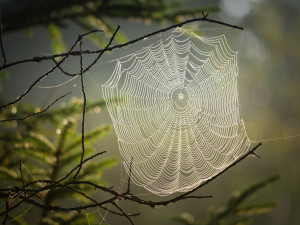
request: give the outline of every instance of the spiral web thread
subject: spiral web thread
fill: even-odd
[[[135,184],[141,186],[158,195],[164,196],[176,192],[185,192],[194,188],[204,181],[219,173],[231,163],[248,151],[251,143],[247,135],[239,110],[237,83],[238,68],[237,63],[237,53],[231,50],[224,35],[213,37],[202,37],[192,32],[187,32],[183,30],[175,30],[166,38],[158,41],[132,54],[117,60],[115,68],[110,78],[102,87],[103,94],[119,141],[119,147],[124,163],[125,168],[130,175]]]

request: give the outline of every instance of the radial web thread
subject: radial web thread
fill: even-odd
[[[246,132],[244,124],[240,114],[239,107],[237,85],[238,68],[237,63],[237,53],[231,50],[224,35],[213,37],[203,37],[191,32],[187,33],[183,30],[176,30],[167,37],[156,42],[128,56],[118,59],[113,73],[110,78],[102,87],[103,94],[110,114],[119,143],[119,147],[127,173],[131,169],[131,178],[137,185],[142,186],[155,194],[163,196],[176,192],[185,192],[194,188],[204,181],[219,173],[238,158],[247,152],[251,144]]]

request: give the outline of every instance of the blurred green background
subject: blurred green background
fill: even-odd
[[[185,1],[186,8],[192,7],[215,6],[220,8],[220,12],[211,13],[208,17],[244,27],[241,37],[239,55],[239,90],[242,113],[250,139],[256,141],[291,136],[300,134],[300,103],[299,99],[300,77],[300,2],[296,0],[225,0],[221,1]],[[187,212],[199,219],[206,217],[208,208],[222,206],[233,191],[243,189],[252,183],[275,174],[281,174],[281,181],[258,195],[258,200],[271,199],[278,203],[278,207],[269,214],[255,217],[253,224],[270,224],[274,225],[299,224],[300,218],[300,150],[300,137],[269,141],[264,141],[257,154],[262,158],[250,157],[196,193],[200,195],[213,195],[214,199],[196,200],[187,200],[165,207],[160,207],[154,209],[128,204],[127,211],[134,212],[139,211],[142,215],[134,219],[135,223],[144,225],[157,224],[177,224],[169,220],[171,216]],[[4,33],[3,40],[7,56],[9,62],[30,57],[51,54],[51,45],[47,31],[41,26],[37,26],[27,33],[30,37],[25,36],[23,30]],[[3,81],[2,98],[13,99],[21,93],[43,72],[50,68],[51,62],[36,64],[26,64],[9,69],[10,78]],[[126,38],[130,40],[156,30],[167,25],[168,23],[157,24],[148,20],[127,18],[109,18],[113,25],[121,24],[121,31]],[[61,87],[54,88],[37,88],[24,100],[40,107],[49,103],[49,99],[63,94],[67,88],[73,91],[72,95],[80,97],[80,84],[78,78]],[[85,81],[89,100],[99,100],[101,82],[110,77],[104,64],[99,63],[89,72]],[[126,174],[120,162],[118,165],[104,174],[104,179],[115,187],[125,188]],[[112,131],[105,139],[95,145],[98,151],[107,150],[109,155],[119,157],[116,134]],[[61,29],[63,39],[68,47],[76,40],[77,35],[84,32],[81,27],[69,21],[68,26]],[[100,113],[87,118],[88,127],[92,127],[96,124],[111,124],[109,115],[103,107]],[[58,73],[41,83],[40,86],[54,86],[70,79]],[[133,187],[134,192],[153,200],[160,198],[151,195],[141,188]],[[75,59],[65,65],[66,70],[75,72],[80,67]],[[124,220],[117,217],[106,216],[109,224],[126,224]],[[84,45],[86,49],[96,49],[95,45],[91,42],[86,41]]]

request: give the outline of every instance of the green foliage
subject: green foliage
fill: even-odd
[[[71,169],[80,162],[82,152],[81,141],[81,133],[77,131],[76,124],[81,120],[82,112],[82,103],[81,99],[74,99],[67,103],[61,104],[61,107],[49,110],[44,113],[30,117],[25,120],[0,123],[2,132],[0,134],[0,187],[15,186],[22,185],[21,177],[19,167],[21,158],[23,175],[26,184],[38,180],[57,180],[64,176]],[[73,202],[91,202],[74,190],[79,190],[90,196],[94,190],[89,186],[79,185],[73,185],[72,189],[63,187],[39,194],[40,202],[45,205],[57,204],[68,201]],[[107,157],[99,157],[84,164],[81,171],[76,179],[92,182],[99,185],[106,185],[106,182],[102,179],[103,171],[114,166],[117,162],[117,158]],[[52,224],[85,224],[87,221],[87,216],[77,212],[61,212],[51,213],[46,210],[41,210],[41,217],[39,220],[39,225]],[[103,125],[92,129],[85,134],[85,159],[95,153],[95,149],[93,143],[104,137],[111,131],[111,127],[107,125]],[[20,118],[41,110],[29,104],[19,103],[14,106],[2,112],[0,119],[5,119]],[[87,112],[99,111],[99,107],[103,106],[103,101],[96,102],[87,104]],[[19,218],[12,223],[25,225],[29,223]],[[10,213],[11,219],[17,216],[20,212]],[[40,183],[33,185],[29,188],[40,188]],[[89,220],[91,224],[95,215],[91,214]],[[0,199],[1,203],[1,207],[5,206],[4,199]],[[66,181],[72,179],[71,175]],[[31,210],[27,213],[31,216]]]
[[[47,26],[47,29],[49,37],[51,42],[52,52],[55,54],[61,53],[66,51],[66,47],[63,40],[61,33],[59,29],[55,24],[51,23],[50,22]]]
[[[104,31],[106,36],[109,38],[116,28],[111,19],[112,18],[120,18],[132,20],[141,21],[148,25],[153,22],[159,24],[167,22],[177,23],[189,18],[202,17],[202,9],[205,13],[218,12],[219,8],[214,6],[194,7],[190,7],[188,1],[181,1],[153,0],[149,1],[139,0],[127,0],[123,1],[113,0],[109,1],[105,0],[75,1],[63,1],[59,0],[41,1],[23,0],[21,5],[19,0],[12,0],[0,5],[3,20],[5,25],[3,31],[5,33],[9,31],[20,29],[25,29],[25,35],[29,37],[33,35],[30,28],[37,25],[44,25],[47,29],[51,43],[53,53],[61,53],[65,51],[65,47],[60,30],[69,24],[65,22],[70,20],[78,25],[85,31],[90,31],[95,29]],[[106,42],[104,39],[97,34],[92,34],[87,37],[95,44],[100,47],[104,47]],[[126,42],[127,38],[122,32],[118,32],[115,38],[118,43],[122,43]],[[32,13],[25,13],[30,11]]]
[[[225,206],[217,209],[213,209],[208,213],[208,217],[203,221],[202,220],[196,221],[194,220],[193,216],[187,213],[184,213],[178,216],[173,216],[170,220],[186,225],[243,225],[251,223],[251,216],[266,213],[268,213],[276,207],[276,203],[272,202],[263,203],[259,203],[244,205],[246,200],[253,196],[259,191],[279,180],[279,176],[274,176],[252,185],[246,189],[235,193],[230,197]]]
[[[1,82],[3,79],[7,79],[8,77],[8,73],[6,71],[2,70],[0,72],[0,84]],[[0,92],[2,90],[2,86],[0,85]]]

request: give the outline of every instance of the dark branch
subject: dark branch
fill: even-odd
[[[9,200],[8,202],[9,195],[8,195],[5,200],[6,209],[6,213],[2,224],[5,225],[9,215]]]
[[[133,221],[131,219],[127,213],[125,213],[125,211],[114,202],[112,204],[118,209],[119,209],[123,216],[124,215],[126,217],[131,224],[132,225],[134,225]]]
[[[89,34],[93,33],[94,32],[100,32],[96,30],[95,30],[79,36],[80,40],[80,71],[81,83],[81,87],[83,98],[83,104],[82,123],[82,128],[81,132],[82,136],[81,138],[82,142],[82,151],[81,158],[78,170],[77,171],[73,178],[74,179],[76,178],[79,173],[81,169],[84,156],[85,152],[85,144],[84,140],[85,136],[84,132],[85,128],[85,124],[86,104],[86,97],[84,84],[83,75],[86,72],[96,64],[97,62],[101,57],[105,51],[101,52],[100,53],[94,61],[84,70],[83,68],[83,64],[82,45],[82,38]],[[111,44],[115,37],[115,36],[120,28],[120,26],[119,25],[110,39],[109,43],[106,46],[104,50],[108,48]]]
[[[84,84],[83,73],[83,58],[81,53],[80,56],[80,69],[81,87],[83,99],[83,106],[82,119],[81,136],[82,153],[81,156],[79,167],[73,178],[74,179],[76,179],[77,175],[79,174],[82,167],[82,164],[85,152],[85,123],[86,105],[86,96]],[[82,51],[82,36],[79,44],[80,48],[80,54]]]
[[[221,172],[205,182],[204,182],[197,187],[190,191],[168,200],[164,201],[152,201],[144,200],[136,196],[132,195],[122,194],[115,191],[109,188],[95,184],[91,182],[87,181],[70,181],[63,184],[66,186],[71,185],[75,185],[84,184],[93,186],[96,189],[104,191],[104,192],[112,194],[114,197],[108,200],[102,202],[98,204],[92,204],[88,206],[83,206],[78,209],[85,209],[105,204],[114,202],[115,199],[124,199],[154,208],[156,206],[166,206],[170,204],[170,203],[174,203],[185,199],[198,198],[210,198],[213,196],[191,196],[189,195],[202,187],[206,185],[237,164],[257,150],[257,148],[261,146],[261,143],[255,146],[255,147],[240,158],[232,163]],[[30,184],[38,182],[43,183],[51,183],[43,187],[34,191],[31,195],[27,196],[27,198],[19,196],[24,199],[4,212],[0,213],[0,217],[4,215],[13,209],[17,207],[22,203],[30,199],[38,193],[47,190],[56,188],[62,185],[58,183],[66,178],[62,178],[57,182],[46,180],[36,181]],[[12,188],[8,189],[0,189],[0,193],[4,191],[22,191],[22,188]],[[50,210],[64,210],[60,207],[55,207]],[[73,207],[69,208],[66,210],[76,210],[79,208]],[[73,171],[80,166],[78,164],[72,171]],[[88,158],[84,161],[89,160],[93,157]]]
[[[67,72],[60,67],[55,59],[53,58],[52,60],[57,66],[60,71],[64,74],[68,76],[74,77],[75,76],[79,74],[72,74]]]
[[[1,50],[4,63],[3,61],[3,67],[6,66],[7,62],[7,61],[4,49],[2,37],[2,26],[1,11],[0,14],[0,42]],[[0,71],[2,70],[1,68]]]
[[[42,111],[30,114],[22,118],[14,118],[10,119],[0,120],[0,124],[2,122],[19,121],[24,120],[30,117],[39,115],[40,114],[44,113],[52,107],[56,102],[65,97],[71,93],[73,92],[69,92],[65,94],[56,99],[49,105],[43,110]]]
[[[231,168],[243,160],[248,156],[254,153],[262,144],[260,143],[257,145],[251,150],[237,160],[233,162],[223,170],[219,173],[202,183],[197,187],[188,192],[185,193],[173,199],[176,201],[180,200],[180,199],[185,197],[199,189],[205,185],[206,185],[218,177]]]
[[[64,62],[68,57],[79,41],[78,38],[77,40],[73,45],[65,56],[53,67],[47,72],[41,76],[31,84],[29,88],[22,94],[14,100],[1,106],[0,105],[0,109],[3,109],[18,102],[26,96],[39,82],[50,74]]]
[[[236,29],[244,30],[243,29],[243,28],[238,26],[222,22],[217,20],[209,19],[207,18],[207,14],[201,18],[197,18],[184,21],[184,22],[173,25],[159,30],[140,37],[136,39],[130,41],[123,44],[116,45],[112,47],[105,49],[93,51],[88,50],[82,51],[82,53],[79,52],[81,51],[76,51],[65,53],[51,55],[40,57],[35,57],[30,59],[26,59],[6,64],[6,65],[0,67],[0,70],[3,69],[19,64],[25,63],[28,62],[34,62],[46,60],[50,60],[54,58],[61,57],[65,57],[63,56],[70,55],[77,56],[81,54],[98,54],[102,52],[111,51],[118,48],[122,48],[129,45],[133,44],[144,39],[167,31],[175,28],[180,27],[186,24],[199,21],[205,21],[211,23],[218,24]]]
[[[132,166],[133,160],[133,156],[130,163],[128,178],[127,191],[123,194],[130,194],[130,190],[131,180]]]
[[[23,175],[22,168],[22,160],[20,160],[19,167],[21,178],[22,183],[23,187],[24,194],[25,198],[27,195],[26,190],[25,186],[26,187]]]
[[[78,164],[76,167],[72,169],[69,173],[58,181],[56,182],[52,182],[51,180],[51,184],[43,187],[35,191],[31,194],[26,197],[22,198],[24,199],[22,200],[15,205],[4,211],[5,212],[0,213],[0,217],[14,209],[18,207],[23,203],[35,196],[37,194],[43,191],[48,190],[55,187],[55,185],[57,186],[62,181],[68,178],[79,166]],[[88,161],[92,159],[97,156],[102,154],[106,152],[105,151],[98,153],[88,158],[81,163],[83,164]],[[37,183],[41,181],[34,181],[36,182],[31,182],[33,183]],[[27,186],[29,185],[28,183]]]
[[[63,181],[69,177],[78,167],[79,169],[80,164],[79,164],[76,166],[71,170],[62,178],[58,181],[57,181],[58,183]],[[82,165],[87,162],[98,156],[103,154],[107,152],[106,151],[102,151],[102,152],[97,153],[86,159],[82,161],[81,165]]]

